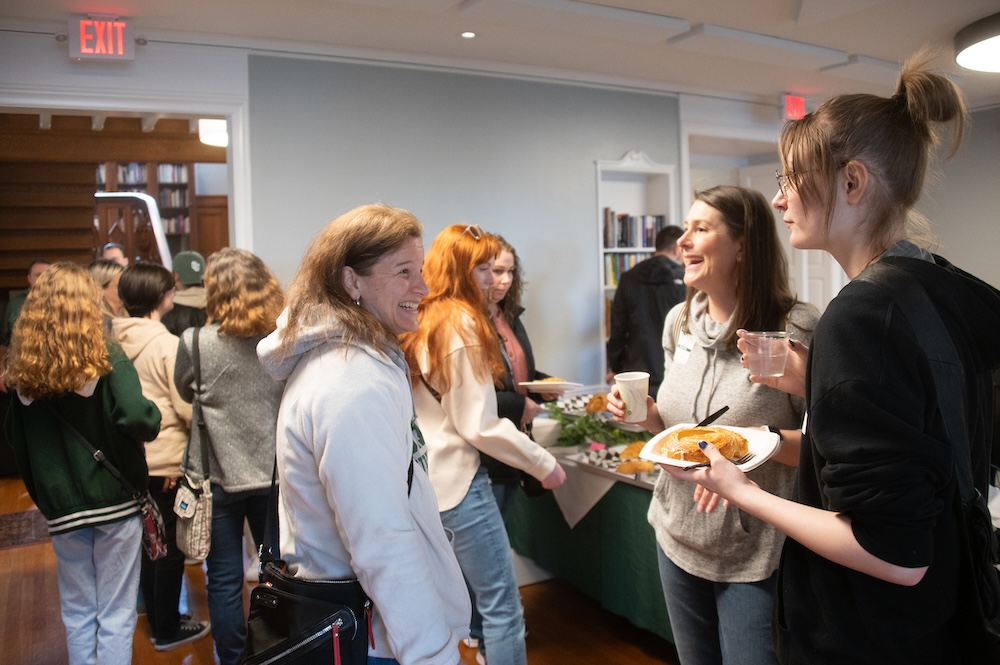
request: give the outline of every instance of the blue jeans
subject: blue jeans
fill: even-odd
[[[491,665],[527,665],[524,635],[523,611],[512,564],[508,536],[488,479],[486,468],[480,466],[465,497],[459,505],[441,513],[442,524],[451,535],[451,543],[466,580],[475,598],[475,604],[483,619],[483,646]]]
[[[752,583],[716,583],[691,575],[678,567],[657,547],[660,575],[677,653],[682,665],[777,665],[772,636],[772,614],[777,573],[763,581]]]
[[[504,518],[512,503],[519,486],[513,483],[506,483],[491,481],[491,488],[501,514]],[[475,604],[475,597],[470,588],[470,595],[472,603],[472,614],[469,635],[473,638],[483,641],[483,619]]]
[[[259,544],[263,539],[269,502],[269,489],[232,493],[225,492],[221,487],[212,485],[213,503],[211,545],[207,559],[207,601],[216,653],[221,665],[238,665],[246,637],[246,616],[244,612],[243,590],[245,584],[244,557],[244,519],[248,523],[255,542]],[[276,514],[272,524],[277,524]]]
[[[137,619],[135,604],[139,581],[142,524],[137,516],[106,525],[81,529],[53,536],[52,544],[58,563],[57,573],[62,620],[65,626],[70,665],[94,665],[98,663],[130,663],[132,656],[132,645]]]

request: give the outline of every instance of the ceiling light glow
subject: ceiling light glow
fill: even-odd
[[[228,145],[228,140],[227,121],[224,119],[198,119],[199,138],[201,142],[210,145],[224,147]]]
[[[956,55],[956,62],[964,68],[979,71],[1000,73],[1000,12],[975,22],[964,28],[957,33],[954,40]]]

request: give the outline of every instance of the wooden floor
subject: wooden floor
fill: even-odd
[[[521,588],[529,636],[527,641],[529,662],[533,665],[679,665],[676,653],[670,643],[647,631],[636,628],[623,618],[603,611],[594,601],[562,582],[546,581]],[[55,557],[49,542],[0,550],[0,611],[6,619],[0,622],[0,660],[5,665],[61,665],[67,662],[65,635],[60,618]],[[145,617],[140,615],[133,647],[133,663],[140,665],[213,665],[215,661],[211,638],[206,638],[168,652],[156,652],[149,641],[149,632]],[[199,565],[186,566],[184,601],[190,614],[198,618],[207,618],[204,571]],[[0,513],[25,511],[34,507],[18,477],[0,478]],[[475,665],[475,651],[460,645],[462,663]]]

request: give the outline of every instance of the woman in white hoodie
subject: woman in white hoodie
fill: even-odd
[[[287,294],[287,309],[278,320],[278,329],[258,344],[260,361],[275,380],[287,381],[278,415],[277,460],[281,488],[279,510],[280,552],[290,574],[309,580],[357,578],[374,605],[368,663],[436,664],[452,665],[461,661],[457,643],[467,633],[471,607],[459,566],[446,538],[427,471],[427,452],[417,426],[407,365],[396,340],[398,334],[417,329],[417,305],[428,291],[420,272],[423,264],[422,227],[412,213],[382,205],[365,205],[333,220],[313,241]]]
[[[159,320],[173,306],[174,282],[172,273],[158,264],[142,262],[129,265],[119,279],[119,294],[129,317],[112,319],[113,330],[127,356],[135,366],[145,397],[155,403],[162,417],[159,435],[145,446],[149,477],[149,490],[164,517],[168,555],[154,562],[143,556],[140,584],[146,606],[151,638],[157,651],[166,651],[204,636],[210,631],[208,623],[197,622],[180,614],[179,605],[185,557],[176,544],[176,517],[173,508],[184,450],[187,444],[192,414],[191,405],[182,399],[173,382],[178,340]]]

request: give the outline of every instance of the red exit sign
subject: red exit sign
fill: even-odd
[[[127,20],[115,16],[97,15],[91,15],[84,17],[73,17],[69,19],[68,41],[71,58],[76,59],[134,60],[135,41],[132,24]]]

